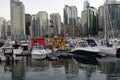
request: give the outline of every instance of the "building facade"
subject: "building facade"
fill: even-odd
[[[0,39],[3,39],[3,33],[4,33],[3,29],[5,25],[6,20],[4,19],[6,18],[0,17]]]
[[[89,4],[88,0],[85,0],[84,3],[84,10],[87,10],[87,6],[88,8],[90,6],[90,2]]]
[[[32,18],[30,14],[25,14],[25,33],[27,40],[30,35],[30,30],[31,22],[31,18]]]
[[[7,39],[11,39],[11,22],[9,21],[7,21],[7,25],[6,32]]]
[[[97,36],[98,34],[98,27],[99,29],[98,24],[98,10],[93,7],[89,7],[88,10],[88,27],[87,31],[88,29],[88,34],[92,36]]]
[[[30,37],[37,37],[37,20],[36,15],[32,15],[31,23],[30,30]]]
[[[105,33],[104,32],[104,25],[105,27],[104,20],[104,6],[100,6],[98,9],[98,25],[99,23],[98,27],[99,25],[98,36],[101,38],[103,38]]]
[[[37,35],[36,33],[37,37],[46,37],[44,36],[48,35],[48,13],[45,11],[40,11],[36,14],[36,18],[37,24],[36,22],[37,26],[36,25],[37,29]]]
[[[81,26],[82,24],[83,33],[83,37],[91,37],[89,36],[94,37],[98,35],[99,26],[98,28],[98,10],[95,8],[91,6],[90,5],[88,1],[89,0],[85,0],[84,5],[84,9],[81,14],[82,22]]]
[[[65,32],[66,36],[73,37],[74,37],[75,33],[75,28],[77,20],[78,15],[77,14],[77,10],[76,6],[71,6],[65,5],[64,12],[64,20],[65,28]]]
[[[11,0],[10,4],[11,8],[10,7],[11,15],[11,26],[12,30],[11,28],[12,32],[11,30],[12,34],[12,39],[17,40],[24,39],[25,35],[25,10],[24,6],[22,2],[19,1],[21,0]]]
[[[104,8],[105,14],[104,14],[106,19],[104,19],[106,31],[106,34],[110,37],[119,37],[120,35],[120,22],[119,24],[120,20],[120,1],[118,1],[112,0],[115,2],[113,3],[106,3],[104,4]]]
[[[52,23],[53,27],[54,36],[60,36],[61,34],[61,17],[59,13],[54,13],[50,14],[51,25]]]

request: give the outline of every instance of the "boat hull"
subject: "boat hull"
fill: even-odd
[[[20,60],[23,58],[21,57],[16,57],[16,55],[12,55],[14,56],[9,59],[10,60],[16,60],[14,61]],[[6,57],[3,55],[1,55],[0,58],[1,61],[7,61]]]
[[[109,56],[107,55],[112,56],[116,56],[116,53],[117,49],[110,47],[102,47],[100,48],[101,52],[100,54],[103,54]]]
[[[83,57],[93,57],[97,56],[99,52],[86,51],[82,50],[74,50],[70,52],[78,56]]]
[[[32,59],[45,59],[46,58],[46,54],[32,54]]]

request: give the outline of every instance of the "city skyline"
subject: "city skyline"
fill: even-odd
[[[78,16],[82,17],[81,16],[81,11],[83,10],[84,6],[84,1],[86,0],[67,0],[69,1],[63,0],[58,0],[60,1],[52,0],[53,1],[49,0],[43,0],[45,1],[41,0],[28,0],[30,1],[26,0],[20,0],[22,3],[23,1],[23,3],[25,7],[25,13],[34,14],[38,13],[40,11],[44,11],[48,12],[49,16],[51,13],[60,13],[62,19],[60,20],[63,20],[63,9],[65,6],[66,5],[72,6],[76,6],[78,10]],[[10,0],[1,0],[0,11],[0,17],[4,17],[5,19],[10,20]],[[103,5],[103,1],[105,0],[99,0],[101,1],[97,0],[88,0],[90,4],[90,6],[92,6],[96,8],[97,8],[101,5]]]

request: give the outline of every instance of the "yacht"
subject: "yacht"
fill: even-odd
[[[71,50],[71,53],[84,57],[92,57],[97,56],[100,51],[96,44],[94,44],[96,43],[92,41],[94,40],[81,40],[77,42],[75,47]]]
[[[19,50],[14,49],[12,46],[13,45],[7,44],[5,44],[2,48],[2,52],[0,54],[0,59],[1,61],[5,61],[8,60],[8,54],[10,59],[11,58],[10,60],[21,60],[21,57],[17,57],[16,54],[16,53],[20,53]],[[5,51],[5,49],[6,49],[6,50]],[[16,52],[17,51],[19,52]]]
[[[105,54],[103,55],[107,56],[105,55],[109,56],[113,56],[120,57],[120,41],[115,41],[113,45],[109,45],[109,43],[105,43],[108,45],[102,45],[100,46],[101,54]]]
[[[41,45],[37,46],[33,46],[31,50],[32,59],[45,59],[48,53],[51,53],[51,51],[47,49],[46,49]]]

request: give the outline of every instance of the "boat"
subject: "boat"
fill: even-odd
[[[28,51],[28,42],[26,41],[20,41],[20,43],[23,49],[23,51]]]
[[[21,57],[17,57],[15,53],[14,52],[14,47],[13,49],[12,45],[8,44],[5,44],[2,48],[2,52],[0,54],[0,59],[1,61],[14,60],[21,60]],[[5,50],[6,48],[6,52]],[[8,58],[9,56],[9,60]]]
[[[47,50],[41,45],[37,46],[39,45],[35,46],[32,47],[30,53],[31,51],[32,59],[45,59],[48,53],[52,52],[50,51],[47,49]]]
[[[95,42],[93,47],[93,43],[89,42],[89,40],[85,41],[87,40],[81,40],[77,42],[75,47],[72,49],[71,49],[70,53],[72,53],[79,56],[84,57],[93,57],[97,56],[100,51],[98,47],[95,47]],[[90,41],[91,41],[91,40],[90,39]],[[91,44],[91,45],[90,46],[90,44]],[[96,44],[96,46],[97,46],[97,45]]]
[[[60,59],[68,59],[73,57],[69,55],[66,51],[62,50],[56,50],[57,51],[53,51],[52,55],[53,53],[54,56],[59,58]]]
[[[104,30],[106,31],[104,31],[105,35],[104,33],[104,38],[105,39],[101,40],[100,44],[101,43],[100,47],[101,53],[102,54],[104,54],[104,56],[113,56],[120,57],[120,40],[115,38],[115,33],[114,32],[116,31],[113,31],[113,25],[111,24],[112,22],[111,21],[111,17],[109,13],[109,10],[107,2],[105,5],[104,3],[104,15],[105,15],[104,19],[105,23],[104,21],[105,25],[104,29],[105,28]]]
[[[12,45],[13,49],[13,52],[15,55],[20,54],[23,52],[23,49],[21,45],[17,43],[16,43]]]
[[[108,56],[120,57],[120,41],[116,41],[112,46],[107,45],[107,46],[104,45],[100,46],[101,54],[105,54],[103,55]],[[108,44],[108,43],[107,42],[107,44]]]

